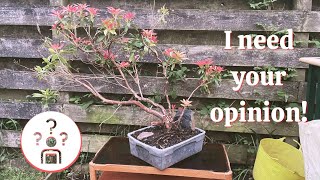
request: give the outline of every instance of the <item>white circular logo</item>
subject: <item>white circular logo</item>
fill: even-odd
[[[24,155],[29,164],[35,168],[41,171],[48,172],[59,172],[64,170],[68,168],[76,161],[80,154],[82,141],[81,136],[79,129],[73,120],[67,116],[63,114],[58,112],[48,111],[39,114],[32,118],[26,125],[23,130],[21,138],[21,148]]]

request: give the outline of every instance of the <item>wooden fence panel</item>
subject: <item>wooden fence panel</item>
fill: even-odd
[[[299,103],[305,99],[305,91],[306,87],[305,74],[308,66],[298,61],[300,57],[320,56],[320,49],[308,47],[309,33],[320,33],[320,14],[318,1],[300,0],[291,1],[279,0],[275,3],[274,10],[249,10],[248,2],[244,0],[224,3],[217,7],[220,2],[212,0],[207,0],[201,3],[197,0],[190,0],[188,3],[176,0],[172,1],[165,0],[172,9],[167,19],[168,24],[155,27],[165,37],[167,32],[181,34],[187,31],[190,35],[197,33],[218,33],[222,35],[224,30],[231,30],[238,34],[247,34],[251,33],[268,34],[272,31],[281,30],[292,28],[295,33],[295,40],[303,40],[294,50],[239,50],[235,48],[231,50],[224,50],[221,43],[200,43],[200,39],[189,44],[192,39],[185,42],[179,41],[170,41],[178,43],[174,44],[163,43],[158,46],[162,49],[173,47],[186,53],[189,59],[182,63],[190,65],[205,58],[212,58],[215,64],[247,71],[254,67],[269,66],[297,69],[298,77],[283,82],[284,86],[269,87],[259,86],[251,87],[245,84],[239,92],[234,92],[231,88],[236,85],[233,80],[224,79],[220,86],[212,87],[209,95],[198,93],[194,94],[197,100],[202,99],[213,101],[217,99],[253,101],[257,99],[264,99],[272,101],[281,101],[285,100],[277,95],[280,90],[290,94],[289,101]],[[48,1],[32,0],[23,1],[19,0],[12,1],[2,0],[0,6],[0,65],[16,59],[26,62],[40,62],[41,58],[48,55],[42,45],[41,35],[37,34],[37,28],[44,29],[43,35],[55,38],[49,30],[55,19],[49,14],[61,3],[53,0]],[[88,93],[86,89],[79,87],[57,78],[50,78],[46,81],[40,81],[32,71],[0,70],[0,93],[6,91],[30,93],[41,89],[48,88],[61,91],[66,95],[63,100],[49,106],[50,110],[60,111],[66,114],[79,124],[83,123],[96,125],[102,123],[107,126],[146,126],[153,120],[152,116],[134,107],[122,107],[115,112],[115,108],[111,106],[94,105],[85,110],[74,104],[69,104],[69,93]],[[298,136],[298,123],[234,123],[231,128],[225,128],[223,123],[213,123],[207,118],[201,117],[196,111],[197,126],[202,127],[209,132],[213,131],[229,133],[239,133],[267,135],[286,136],[294,137]],[[38,113],[46,111],[40,103],[16,101],[12,100],[8,101],[0,100],[0,119],[28,120]],[[152,21],[147,20],[152,17],[152,12],[146,4],[150,1],[132,1],[126,3],[111,1],[90,1],[91,5],[101,8],[107,5],[118,5],[123,8],[136,13],[135,23],[143,29],[152,28]],[[247,146],[229,144],[227,149],[232,163],[241,164],[252,163],[252,156],[248,153]],[[83,134],[83,152],[96,152],[111,136],[99,135]],[[164,81],[161,77],[146,76],[141,78],[144,85],[143,92],[147,95],[161,94]],[[20,144],[20,131],[0,130],[0,146],[17,148]],[[99,92],[117,95],[126,95],[131,93],[120,89],[111,83],[102,83],[96,80],[92,82],[97,87]],[[191,89],[197,85],[197,79],[189,78],[187,83],[177,83],[174,88],[178,96],[185,97],[189,95]],[[147,56],[141,63],[157,63],[155,58]],[[105,11],[101,11],[100,19],[107,18]],[[268,29],[263,29],[256,24],[263,24]],[[172,37],[178,39],[181,35]],[[157,4],[156,8],[163,5]],[[4,65],[0,68],[11,66]]]
[[[222,31],[226,30],[241,31],[266,31],[258,27],[257,24],[262,24],[268,27],[272,27],[272,30],[280,30],[292,28],[296,32],[320,32],[320,12],[312,11],[307,12],[295,11],[261,11],[257,10],[243,11],[214,11],[202,10],[182,9],[184,10],[175,9],[167,19],[168,23],[167,24],[156,27],[156,29],[176,30],[211,30]],[[47,8],[43,7],[39,8],[5,7],[0,7],[0,25],[28,25],[51,26],[54,22],[54,18],[50,15],[55,8]],[[147,9],[135,9],[131,11],[136,12],[136,18],[135,23],[143,29],[149,29],[154,27],[152,23],[147,19],[152,17],[153,12]],[[101,11],[100,15],[100,19],[104,19],[108,17],[104,11]]]
[[[188,59],[183,61],[183,64],[194,64],[198,61],[207,58],[213,58],[215,65],[226,66],[244,66],[242,67],[263,66],[268,65],[276,67],[306,68],[307,68],[307,65],[298,61],[299,57],[310,57],[317,56],[320,52],[320,50],[315,48],[298,48],[289,51],[280,49],[276,51],[267,49],[262,51],[260,50],[250,50],[246,51],[235,48],[231,50],[224,50],[223,46],[194,45],[193,45],[160,44],[159,48],[164,50],[165,49],[171,47],[186,53]],[[42,45],[43,41],[39,39],[10,39],[0,38],[0,57],[8,57],[31,58],[41,58],[47,56],[48,54]],[[147,56],[139,62],[150,63],[159,63],[153,56]]]
[[[58,105],[56,104],[50,106],[49,110],[59,111],[67,115],[76,122],[85,123],[91,123],[117,125],[131,125],[146,126],[150,125],[150,122],[156,120],[153,116],[143,111],[136,107],[122,107],[117,109],[113,106],[94,105],[85,110],[77,105],[67,104],[62,104]],[[282,136],[298,136],[298,123],[287,123],[283,122],[279,123],[244,123],[236,122],[232,124],[232,127],[225,127],[224,122],[216,123],[212,122],[208,117],[202,117],[199,113],[195,113],[196,126],[211,131],[217,131],[230,132],[245,133],[270,134]],[[37,114],[42,112],[44,109],[40,103],[28,102],[21,103],[9,102],[2,102],[0,105],[0,118],[23,119],[30,119]]]
[[[251,86],[244,84],[239,92],[232,91],[232,87],[236,86],[233,80],[226,79],[222,81],[220,86],[214,86],[210,88],[211,93],[207,94],[199,92],[196,92],[193,97],[206,98],[213,98],[236,99],[242,100],[243,99],[251,100],[260,99],[266,99],[272,101],[283,101],[282,97],[279,97],[277,93],[279,91],[290,92],[289,102],[301,102],[302,99],[299,99],[299,89],[303,88],[301,82],[284,81],[282,86],[270,86],[266,87],[261,85]],[[17,89],[32,90],[45,89],[49,88],[55,90],[75,92],[89,92],[85,88],[65,81],[62,79],[50,77],[46,80],[39,80],[34,72],[2,70],[4,71],[0,71],[0,88],[7,89]],[[163,93],[162,89],[165,82],[163,78],[159,77],[149,77],[145,76],[140,78],[142,86],[142,92],[146,95],[153,95],[156,93]],[[116,83],[111,80],[107,82],[96,79],[90,82],[95,86],[98,92],[116,94],[132,94],[129,92],[119,87]],[[178,96],[188,97],[191,92],[198,85],[198,79],[188,78],[187,83],[181,82],[176,83],[173,88]],[[130,81],[129,83],[135,88],[135,83]]]

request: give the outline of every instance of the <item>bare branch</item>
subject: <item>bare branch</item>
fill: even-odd
[[[75,79],[75,81],[83,86],[89,90],[95,97],[99,98],[102,102],[106,104],[123,105],[135,105],[141,108],[145,111],[156,116],[157,117],[161,119],[165,116],[157,111],[151,109],[142,104],[141,102],[134,100],[123,101],[111,100],[104,97],[98,92],[96,91],[92,85],[88,81],[84,82],[81,81],[77,79]]]

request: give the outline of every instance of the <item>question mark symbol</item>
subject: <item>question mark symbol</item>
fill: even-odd
[[[38,136],[36,139],[36,145],[39,145],[39,141],[41,140],[42,136],[40,132],[36,132],[35,131],[34,136]]]
[[[50,134],[52,134],[52,130],[56,127],[56,120],[52,119],[49,119],[45,122],[49,123],[51,120],[53,122],[53,126],[50,127]]]
[[[64,132],[60,133],[60,136],[64,136],[64,138],[62,140],[63,144],[62,142],[63,147],[65,144],[65,142],[68,138],[68,134]]]

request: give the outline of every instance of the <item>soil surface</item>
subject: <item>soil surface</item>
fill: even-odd
[[[159,149],[164,149],[172,146],[188,139],[201,133],[198,129],[193,131],[191,129],[181,128],[177,129],[173,129],[173,128],[169,130],[161,126],[155,126],[144,130],[135,132],[132,136],[137,139],[138,135],[142,132],[153,132],[154,134],[141,140],[138,140],[149,145],[157,147]]]

